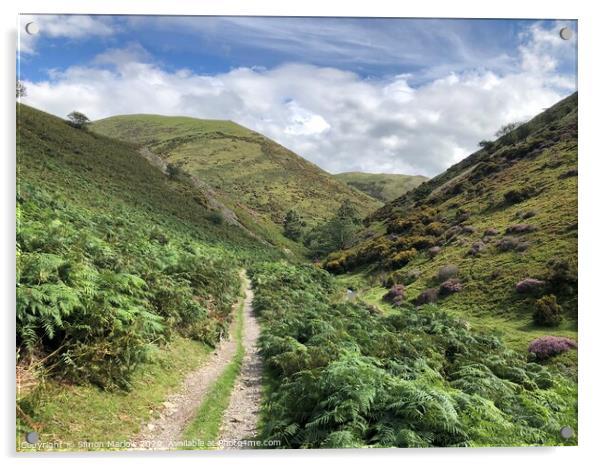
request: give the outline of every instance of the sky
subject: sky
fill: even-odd
[[[504,123],[527,120],[577,90],[577,22],[569,20],[516,20],[248,17],[21,15],[17,58],[18,76],[28,90],[23,102],[61,117],[77,109],[93,120],[119,114],[146,113],[232,120],[271,138],[331,173],[356,171],[434,176],[478,149],[478,141],[491,138]],[[40,32],[33,36],[24,32],[26,23],[35,21]],[[558,33],[563,26],[574,32],[570,40],[563,40]]]

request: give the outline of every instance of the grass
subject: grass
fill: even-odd
[[[442,306],[453,315],[469,322],[472,328],[479,331],[498,334],[508,347],[519,352],[526,352],[529,343],[535,338],[553,333],[555,335],[568,337],[577,340],[577,320],[569,318],[565,318],[559,327],[552,329],[536,326],[533,322],[530,314],[522,316],[486,313],[482,312],[478,313],[468,312],[460,307]],[[387,291],[385,287],[372,285],[361,274],[349,274],[338,277],[338,281],[341,285],[348,286],[352,283],[358,293],[357,298],[380,309],[385,314],[396,312],[395,307],[381,299]],[[575,356],[574,361],[576,365],[576,352],[569,353]]]
[[[243,343],[244,319],[244,297],[239,306],[234,324],[233,337],[236,342],[236,351],[234,356],[206,395],[193,420],[185,430],[183,440],[193,442],[197,447],[189,447],[185,449],[212,449],[218,447],[217,442],[224,413],[228,406],[233,388],[237,378],[240,373],[245,352]]]
[[[140,367],[133,376],[131,391],[107,391],[92,385],[73,385],[50,380],[37,389],[36,431],[40,434],[40,442],[45,443],[58,443],[61,450],[105,450],[107,442],[125,442],[130,439],[138,432],[141,425],[152,418],[154,412],[160,409],[168,394],[177,389],[188,373],[206,361],[212,350],[209,346],[181,337],[175,337],[173,341],[155,355],[154,361]],[[18,422],[18,437],[23,438],[24,434],[35,428]],[[81,445],[80,442],[102,442],[106,444],[99,448],[93,445]]]
[[[417,176],[398,174],[384,174],[353,172],[347,172],[333,175],[338,179],[344,182],[348,185],[365,193],[382,202],[389,202],[401,196],[405,193],[416,187],[429,178],[418,175]]]

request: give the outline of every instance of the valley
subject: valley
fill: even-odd
[[[434,178],[354,173],[330,174],[268,138],[233,122],[153,115],[116,116],[93,122],[88,128],[76,128],[61,119],[18,103],[17,166],[17,439],[33,431],[58,450],[127,450],[183,442],[173,449],[214,449],[253,444],[266,448],[322,448],[576,445],[577,437],[561,438],[562,426],[577,428],[577,179],[577,94],[573,94],[524,124],[513,128]],[[36,450],[36,446],[22,441],[17,450]]]
[[[334,210],[345,200],[349,200],[363,217],[380,206],[380,202],[362,192],[352,189],[318,167],[262,135],[229,121],[205,120],[182,117],[167,117],[148,115],[129,115],[109,118],[93,123],[92,130],[101,134],[126,141],[158,155],[177,176],[179,170],[203,180],[215,192],[215,197],[234,212],[238,221],[247,228],[274,245],[288,248],[300,253],[304,252],[302,245],[286,237],[283,233],[283,226],[287,212],[294,210],[305,224],[312,226],[327,219]]]

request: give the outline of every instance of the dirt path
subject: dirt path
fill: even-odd
[[[177,442],[181,440],[181,436],[185,428],[195,415],[205,395],[213,384],[217,380],[236,352],[236,341],[231,335],[227,340],[223,340],[213,353],[208,361],[187,376],[178,392],[168,396],[157,416],[152,420],[143,426],[139,434],[131,440],[133,449],[169,450],[178,448]],[[254,319],[249,322],[250,311],[253,297],[253,293],[245,274],[241,271],[241,277],[245,282],[244,319],[243,325],[245,348],[247,344],[248,334],[254,334],[253,326],[257,324]],[[232,332],[235,325],[231,325]]]
[[[248,287],[244,304],[244,323],[243,344],[245,348],[245,355],[241,372],[234,387],[228,407],[224,414],[220,431],[220,443],[223,449],[242,449],[250,446],[246,441],[254,438],[257,434],[256,430],[258,421],[261,398],[261,386],[262,364],[258,349],[258,340],[260,332],[260,327],[254,314],[252,305],[253,297],[253,291]]]

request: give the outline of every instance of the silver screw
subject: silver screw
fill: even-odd
[[[567,27],[564,27],[560,29],[559,34],[562,40],[570,40],[572,37],[573,33],[571,29]]]
[[[571,427],[567,426],[565,426],[561,428],[560,432],[560,436],[565,439],[568,439],[574,436],[574,431]]]
[[[31,444],[34,444],[38,442],[39,440],[39,435],[37,432],[31,431],[33,432],[28,432],[25,437],[27,442]]]
[[[30,35],[36,35],[39,31],[39,26],[34,22],[28,22],[25,27],[25,31]]]

